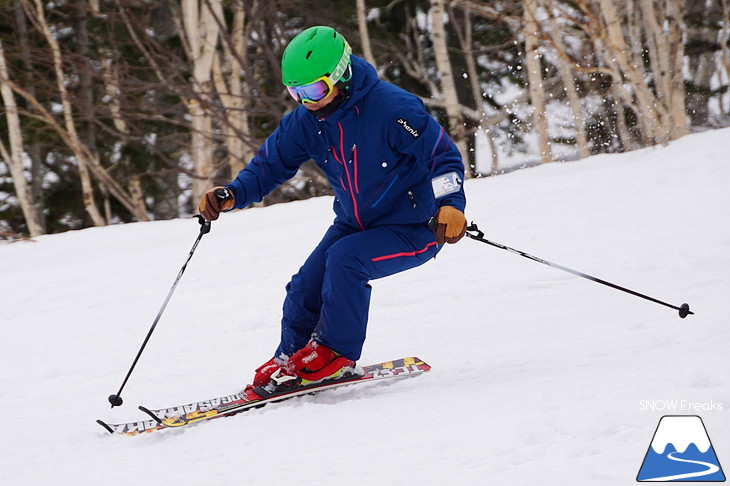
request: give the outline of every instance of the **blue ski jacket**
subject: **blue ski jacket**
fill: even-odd
[[[282,119],[277,129],[269,136],[251,161],[227,187],[233,192],[236,208],[242,208],[260,200],[279,185],[294,176],[304,162],[312,158],[326,175],[335,193],[334,208],[337,222],[364,230],[378,225],[423,223],[429,220],[441,205],[450,205],[464,212],[466,201],[462,185],[464,168],[460,153],[444,129],[429,114],[419,98],[393,85],[379,79],[373,67],[363,59],[353,55],[349,97],[332,113],[325,118],[318,119],[303,106],[299,106]]]

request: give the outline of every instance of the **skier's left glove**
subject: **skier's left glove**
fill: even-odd
[[[439,208],[436,217],[436,224],[435,233],[438,246],[447,243],[455,243],[462,239],[466,232],[466,219],[463,212],[451,206],[445,205]]]
[[[221,211],[228,211],[233,209],[235,203],[233,195],[229,189],[223,186],[216,186],[205,193],[202,197],[199,204],[199,213],[208,221],[213,221],[217,220]]]

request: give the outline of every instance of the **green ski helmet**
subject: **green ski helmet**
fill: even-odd
[[[343,36],[329,26],[313,26],[303,31],[293,38],[286,48],[282,57],[282,82],[288,88],[291,95],[298,100],[319,101],[316,97],[324,98],[338,82],[348,82],[351,76],[351,48]],[[320,81],[319,86],[312,86],[309,91],[297,89],[314,83]],[[325,96],[321,96],[324,89],[328,90]]]

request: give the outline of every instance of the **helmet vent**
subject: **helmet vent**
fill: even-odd
[[[318,30],[314,30],[310,36],[307,40],[310,41],[316,36],[318,32],[316,31]]]
[[[313,51],[309,50],[305,57],[305,59],[307,59],[308,60],[311,55]]]

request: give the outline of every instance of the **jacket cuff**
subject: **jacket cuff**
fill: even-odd
[[[238,181],[234,181],[224,186],[231,191],[234,197],[234,209],[243,209],[248,205],[247,200],[247,194],[245,189],[242,184],[238,183]]]
[[[458,193],[442,198],[437,201],[439,207],[445,206],[445,205],[453,207],[463,212],[465,211],[466,201],[465,196],[461,193]]]

